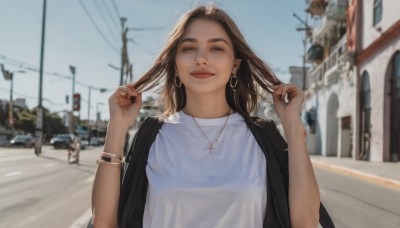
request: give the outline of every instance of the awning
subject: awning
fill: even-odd
[[[309,49],[307,53],[307,60],[312,61],[322,61],[323,59],[323,51],[324,49],[322,45],[318,44],[313,44]]]

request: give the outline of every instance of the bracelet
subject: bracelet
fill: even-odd
[[[96,165],[101,164],[107,164],[121,167],[122,165],[122,161],[121,163],[113,162],[110,161],[110,162],[104,160],[100,160],[100,159],[96,161]]]
[[[107,155],[107,156],[121,160],[122,160],[122,157],[113,153],[103,152],[102,151],[100,155],[102,158],[103,155]]]
[[[116,163],[121,164],[124,162],[122,161],[117,159],[116,161],[109,157],[103,156],[104,157],[100,157],[98,160],[104,161],[107,162],[112,162]]]

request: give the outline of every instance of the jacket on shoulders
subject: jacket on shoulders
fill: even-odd
[[[267,169],[267,205],[266,214],[263,223],[263,228],[291,228],[288,200],[289,179],[288,164],[288,146],[286,142],[278,131],[274,122],[260,119],[256,117],[251,117],[246,123],[266,157]],[[149,117],[143,121],[135,136],[125,159],[125,164],[122,172],[120,198],[118,212],[118,226],[121,228],[142,228],[144,211],[147,192],[148,182],[145,170],[150,148],[164,122],[161,118],[155,117]],[[324,227],[334,227],[333,223],[322,203],[320,206],[320,224]]]

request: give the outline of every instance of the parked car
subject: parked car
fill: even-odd
[[[22,147],[31,148],[35,146],[35,142],[34,138],[30,135],[16,135],[10,142],[10,146],[13,147]]]
[[[80,143],[80,149],[82,150],[86,149],[89,145],[89,141],[87,140],[81,140]]]
[[[68,148],[69,144],[72,140],[74,136],[71,134],[57,134],[59,135],[55,135],[51,140],[50,143],[55,149],[60,148]]]
[[[102,139],[101,138],[93,137],[90,139],[90,145],[95,146],[102,146],[104,143]]]

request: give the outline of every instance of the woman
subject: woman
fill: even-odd
[[[249,47],[235,24],[224,11],[213,6],[200,6],[188,12],[182,17],[173,31],[164,49],[151,69],[134,84],[120,86],[109,99],[110,117],[104,151],[100,156],[94,183],[92,199],[93,220],[95,227],[288,227],[317,227],[319,219],[320,198],[318,188],[304,140],[303,129],[299,114],[305,94],[293,85],[280,82],[265,63],[257,57]],[[141,93],[156,86],[162,83],[162,101],[164,113],[156,119],[163,122],[154,139],[149,139],[149,124],[143,123],[134,139],[132,157],[121,186],[121,160],[125,136],[128,128],[138,116],[142,102]],[[282,122],[289,146],[274,154],[270,153],[278,148],[277,143],[286,145],[273,124],[250,116],[260,98],[261,91],[272,93],[275,109]],[[288,154],[288,161],[280,159]],[[143,149],[149,140],[148,150]],[[289,179],[286,184],[285,175]],[[279,191],[277,185],[283,187]]]

